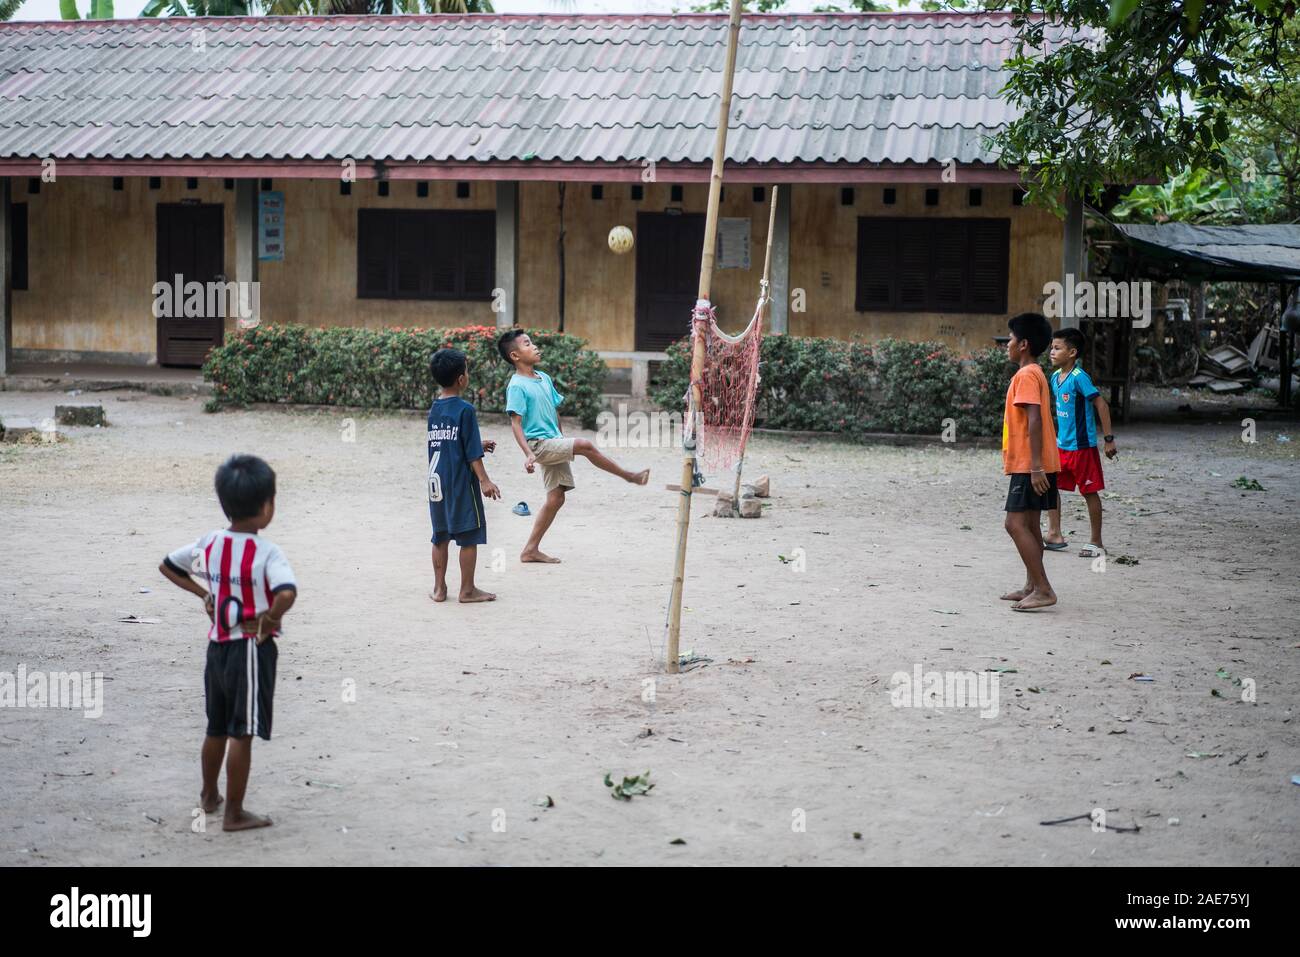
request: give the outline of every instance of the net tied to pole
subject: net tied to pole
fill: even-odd
[[[691,384],[699,387],[699,408],[692,408],[693,390],[688,390],[685,425],[688,441],[693,439],[697,456],[710,470],[724,470],[733,467],[743,454],[751,430],[759,380],[759,360],[762,335],[762,317],[767,291],[765,282],[753,316],[745,329],[733,337],[718,328],[714,306],[706,299],[697,300],[692,316],[692,346],[701,338],[706,351],[701,376]]]

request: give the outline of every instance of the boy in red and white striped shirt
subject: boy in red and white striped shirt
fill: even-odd
[[[270,740],[273,696],[278,650],[274,638],[279,635],[282,616],[296,601],[297,589],[291,568],[279,547],[257,536],[274,519],[276,475],[266,462],[252,455],[234,455],[217,470],[215,483],[219,501],[231,523],[228,529],[212,531],[169,554],[160,566],[161,573],[180,587],[202,598],[211,623],[204,680],[208,729],[201,755],[203,784],[200,803],[205,813],[214,813],[223,800],[218,790],[218,776],[225,759],[228,797],[222,829],[232,831],[271,825],[271,819],[244,811],[243,804],[251,761],[252,736]]]

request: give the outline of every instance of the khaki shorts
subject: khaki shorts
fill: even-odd
[[[528,444],[543,471],[544,489],[548,492],[556,488],[573,489],[575,485],[570,464],[574,457],[574,439],[557,438],[555,439],[536,439],[528,440]]]

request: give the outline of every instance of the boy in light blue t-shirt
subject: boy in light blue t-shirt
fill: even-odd
[[[531,474],[539,463],[542,467],[546,499],[536,518],[532,532],[520,556],[523,562],[556,563],[560,560],[540,552],[540,542],[565,500],[566,491],[575,487],[570,464],[576,454],[587,458],[592,464],[633,484],[644,485],[648,483],[649,469],[634,473],[623,468],[600,452],[591,441],[583,438],[571,439],[563,437],[559,425],[557,408],[563,401],[550,376],[535,368],[541,358],[541,351],[522,330],[512,329],[498,339],[498,349],[503,359],[514,366],[515,372],[508,384],[506,408],[516,441],[525,456],[525,470]]]

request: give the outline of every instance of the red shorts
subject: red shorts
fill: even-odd
[[[1063,491],[1073,491],[1077,488],[1081,495],[1098,492],[1105,488],[1099,449],[1095,447],[1075,451],[1059,450],[1061,470],[1058,476],[1058,488]]]

